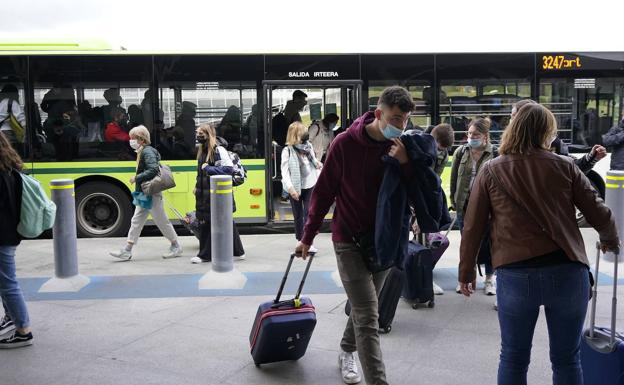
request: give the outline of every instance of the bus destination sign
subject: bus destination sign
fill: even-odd
[[[582,68],[582,64],[580,56],[564,55],[542,55],[542,70],[573,70]]]

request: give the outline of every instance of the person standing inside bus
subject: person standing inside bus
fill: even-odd
[[[294,218],[295,236],[299,242],[302,238],[304,225],[307,219],[311,195],[318,178],[318,170],[322,169],[322,164],[317,160],[314,149],[309,140],[309,132],[301,122],[294,122],[289,127],[286,142],[286,147],[283,148],[281,156],[281,168],[283,189],[288,192]],[[309,251],[315,254],[318,250],[312,246]]]
[[[575,217],[576,206],[598,233],[603,251],[613,251],[619,248],[619,241],[613,213],[593,189],[588,180],[570,158],[559,156],[549,151],[556,134],[556,117],[546,108],[538,104],[530,104],[520,108],[515,118],[503,134],[500,150],[501,156],[487,163],[476,178],[466,212],[464,229],[460,249],[459,277],[462,293],[469,297],[474,289],[471,284],[475,277],[475,264],[482,239],[491,220],[492,261],[497,273],[499,288],[498,299],[501,348],[498,378],[498,385],[527,384],[527,375],[535,326],[542,306],[547,320],[554,385],[581,385],[583,381],[579,350],[590,292],[589,265],[584,242]]]
[[[470,192],[475,179],[483,164],[497,155],[494,147],[490,142],[489,132],[490,130],[490,120],[485,118],[478,118],[470,122],[467,135],[468,139],[467,143],[457,148],[454,153],[451,171],[450,192],[451,206],[455,208],[460,231],[463,230],[464,210],[469,198]],[[493,296],[496,292],[493,280],[493,269],[488,255],[484,255],[488,260],[484,263],[486,275],[484,289],[485,294]],[[461,292],[459,284],[456,289],[457,294]],[[484,253],[489,254],[486,249]]]
[[[145,126],[140,125],[131,129],[129,133],[130,138],[129,146],[137,152],[137,162],[136,175],[130,178],[130,183],[136,185],[135,189],[136,195],[134,202],[136,206],[127,239],[127,245],[119,251],[110,253],[111,256],[124,260],[131,260],[133,247],[138,241],[141,232],[150,213],[160,231],[171,243],[169,250],[161,256],[166,259],[178,257],[182,255],[183,250],[178,241],[177,235],[165,212],[162,193],[157,193],[147,197],[143,194],[142,183],[149,181],[158,175],[159,171],[160,155],[156,149],[151,146],[150,134]]]
[[[310,136],[310,140],[315,152],[316,158],[323,162],[325,162],[326,154],[332,141],[334,138],[334,129],[336,126],[339,119],[338,115],[334,113],[329,113],[321,120],[314,121],[310,126],[308,130]]]
[[[407,124],[410,113],[414,108],[414,102],[408,91],[402,87],[394,86],[385,89],[380,96],[376,110],[366,113],[355,121],[344,133],[337,136],[332,143],[325,164],[312,194],[308,219],[304,228],[304,235],[294,251],[305,259],[330,207],[336,204],[332,224],[332,235],[339,273],[348,298],[353,307],[343,335],[339,357],[339,365],[344,382],[352,385],[361,381],[355,355],[358,351],[367,385],[387,385],[385,366],[382,357],[378,327],[378,295],[383,285],[388,270],[372,274],[368,269],[363,257],[353,238],[359,235],[374,233],[377,201],[384,174],[385,167],[381,157],[388,155],[398,160],[404,176],[408,177],[411,168],[405,147],[399,138]]]
[[[194,191],[196,202],[196,216],[199,223],[200,230],[199,243],[199,252],[197,256],[191,258],[191,263],[211,262],[211,223],[210,200],[210,176],[215,175],[228,175],[232,176],[234,173],[234,165],[226,149],[222,146],[218,144],[215,127],[207,123],[203,123],[197,129],[195,135],[200,146],[198,151],[197,158],[198,163],[197,170],[197,179]],[[241,260],[245,260],[245,253],[236,224],[234,222],[233,227],[233,252],[235,259]],[[233,209],[235,212],[236,206],[233,198]]]
[[[17,87],[12,84],[6,84],[0,91],[0,133],[6,136],[10,143],[15,147],[18,142],[17,137],[10,125],[9,120],[9,111],[17,120],[23,128],[26,128],[26,122],[23,108],[19,105],[19,96]]]
[[[1,219],[0,224],[0,293],[5,311],[5,315],[0,324],[0,349],[14,348],[31,345],[33,341],[33,336],[31,332],[28,310],[18,281],[16,277],[15,254],[17,246],[20,244],[21,238],[17,231],[17,227],[20,220],[20,205],[22,193],[22,180],[19,174],[23,167],[23,162],[4,135],[0,135],[0,215]]]

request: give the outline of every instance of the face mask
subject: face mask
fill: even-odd
[[[469,139],[468,141],[468,145],[472,148],[477,148],[481,147],[483,142],[482,141],[481,139]]]
[[[130,147],[135,150],[137,150],[140,146],[137,140],[133,139],[132,138],[129,142]]]
[[[382,129],[382,133],[385,138],[389,140],[392,139],[397,138],[401,136],[403,132],[404,131],[398,128],[397,128],[390,124],[388,124]]]
[[[336,128],[336,123],[330,123],[328,129],[330,130],[334,130],[335,126]]]
[[[197,137],[197,142],[201,144],[205,144],[207,141],[208,140],[204,137]]]
[[[304,133],[301,137],[301,142],[302,144],[307,142],[309,139],[309,133],[305,132],[307,133]]]

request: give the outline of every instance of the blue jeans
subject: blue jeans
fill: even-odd
[[[501,335],[501,350],[498,374],[498,385],[526,385],[533,336],[540,306],[544,306],[549,335],[550,357],[553,373],[553,385],[581,385],[583,381],[579,355],[582,331],[585,318],[590,289],[588,269],[584,266],[576,263],[537,268],[497,268],[497,279],[498,313]]]
[[[5,306],[8,311],[9,315],[14,322],[17,328],[25,328],[29,326],[29,319],[28,312],[23,295],[16,277],[15,258],[16,246],[0,246],[0,295]]]
[[[464,223],[463,219],[463,215],[458,212],[456,213],[457,217],[456,221],[461,233],[463,232]],[[489,263],[484,263],[485,271],[486,276],[490,276],[494,274],[494,270],[492,265],[491,262]]]
[[[307,220],[310,201],[313,189],[312,188],[308,189],[302,189],[300,197],[298,201],[296,201],[290,196],[290,201],[292,209],[294,220],[295,232],[296,238],[299,242],[302,239],[304,227]]]

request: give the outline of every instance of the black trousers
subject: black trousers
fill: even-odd
[[[210,221],[200,221],[200,233],[199,242],[200,246],[199,250],[198,257],[206,261],[211,261],[211,225]],[[233,227],[233,256],[241,256],[245,254],[242,242],[236,225],[234,222]]]
[[[302,189],[300,197],[298,201],[297,201],[290,197],[290,201],[292,209],[294,220],[295,232],[296,238],[299,242],[303,236],[304,226],[307,219],[311,196],[312,194],[313,188],[309,189]]]

